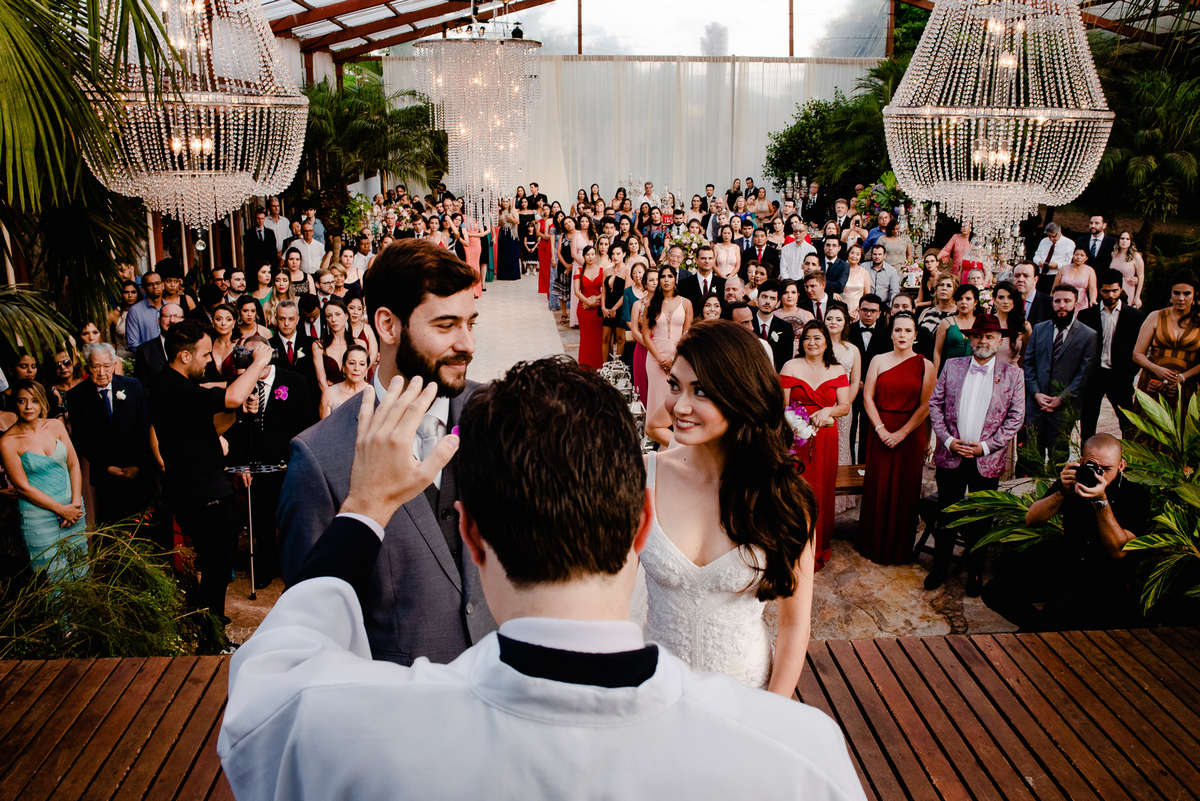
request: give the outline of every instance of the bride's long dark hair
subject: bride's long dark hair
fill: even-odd
[[[719,485],[720,518],[728,537],[742,549],[758,546],[765,554],[765,564],[760,564],[756,595],[761,600],[790,597],[796,590],[795,569],[806,546],[813,539],[816,519],[816,500],[811,488],[802,478],[797,458],[789,452],[794,436],[785,418],[783,396],[779,380],[756,336],[744,327],[722,319],[696,322],[678,344],[675,354],[688,362],[709,399],[719,408],[729,425],[723,440],[726,461]]]

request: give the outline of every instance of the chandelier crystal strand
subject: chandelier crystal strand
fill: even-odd
[[[433,125],[447,133],[449,170],[447,183],[456,187],[471,215],[490,227],[501,196],[510,197],[525,175],[525,155],[532,110],[537,107],[539,55],[540,42],[523,39],[473,38],[418,41],[414,45],[418,58],[418,87],[433,103]]]
[[[259,2],[226,0],[161,0],[160,13],[167,40],[181,58],[161,79],[161,94],[144,84],[133,39],[118,43],[110,30],[105,44],[113,58],[118,48],[129,55],[122,79],[123,110],[112,126],[118,145],[105,155],[85,154],[90,168],[111,191],[142,199],[149,208],[177,218],[190,227],[205,227],[240,206],[248,196],[280,193],[293,181],[303,147],[308,101],[290,80]]]
[[[1103,153],[1114,116],[1107,106],[1085,36],[1077,0],[938,0],[905,75],[883,114],[889,155],[900,187],[915,200],[937,202],[945,214],[971,224],[975,233],[995,241],[994,253],[1011,251],[1014,226],[1036,211],[1039,204],[1060,205],[1075,199],[1089,183]]]

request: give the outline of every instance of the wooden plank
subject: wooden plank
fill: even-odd
[[[1126,643],[1126,636],[1139,643],[1169,669],[1163,672],[1163,681],[1172,687],[1179,680],[1196,687],[1200,687],[1200,671],[1184,658],[1168,644],[1148,630],[1140,629],[1123,632],[1115,631],[1110,633],[1116,638],[1121,635],[1119,642]]]
[[[936,794],[920,758],[916,755],[868,676],[849,641],[832,641],[828,643],[830,652],[844,676],[853,696],[863,710],[881,747],[902,783],[906,794],[913,799],[934,798]],[[880,792],[881,797],[890,798],[886,793]]]
[[[32,661],[14,671],[22,676],[12,676],[13,686],[10,696],[0,712],[0,742],[8,741],[8,732],[19,723],[21,718],[38,700],[45,690],[68,664],[68,660],[54,660],[52,661]],[[18,682],[23,677],[25,682]]]
[[[120,787],[119,794],[122,798],[145,798],[147,791],[165,762],[176,749],[177,742],[207,690],[222,661],[220,657],[197,657],[195,665],[158,724],[146,746],[131,767]]]
[[[1020,654],[1016,659],[1029,675],[1046,675],[1045,683],[1038,681],[1044,692],[1053,693],[1055,684],[1062,689],[1066,697],[1086,715],[1081,726],[1104,733],[1121,755],[1151,784],[1158,788],[1165,798],[1186,798],[1185,785],[1166,769],[1166,762],[1175,755],[1174,749],[1162,739],[1144,715],[1132,710],[1116,690],[1087,662],[1077,658],[1068,663],[1066,654],[1051,647],[1048,642],[1062,643],[1066,652],[1073,651],[1062,639],[1031,634],[1026,636],[1000,635],[999,640],[1014,640],[1022,644],[1029,657]],[[1192,774],[1197,780],[1193,786],[1200,787],[1200,779],[1192,768]],[[1154,751],[1160,746],[1166,749],[1166,754]],[[1016,652],[1020,646],[1013,646],[1009,653]],[[1142,704],[1150,705],[1143,697]]]
[[[859,471],[865,471],[865,465],[859,464],[855,465],[838,465],[835,482],[835,495],[862,495],[865,475],[860,475]]]
[[[817,679],[816,668],[811,661],[811,652],[818,647],[824,648],[822,643],[810,642],[809,651],[805,669],[802,673],[797,688],[797,696],[799,700],[822,711],[838,722],[847,740],[849,754],[867,797],[873,801],[877,799],[868,777],[850,741],[849,735],[840,721],[836,710]]]
[[[1152,742],[1157,735],[1166,741],[1166,750],[1175,752],[1194,767],[1200,767],[1200,741],[1191,732],[1200,732],[1200,717],[1181,703],[1178,698],[1164,688],[1140,666],[1127,659],[1124,666],[1119,666],[1107,651],[1103,650],[1082,631],[1043,635],[1043,639],[1071,664],[1063,649],[1068,645],[1101,675],[1114,692],[1120,694],[1126,718],[1132,712],[1136,717],[1134,725],[1141,719],[1154,730],[1147,737],[1147,743]],[[1176,711],[1190,720],[1185,725],[1174,716]],[[1112,650],[1124,654],[1121,648],[1114,643],[1110,643]],[[1200,776],[1196,776],[1194,786],[1200,787]],[[1109,690],[1100,687],[1100,695],[1104,696]],[[1176,773],[1182,782],[1187,783],[1180,774]]]
[[[1034,796],[1016,775],[988,736],[978,725],[978,721],[952,688],[945,694],[933,692],[927,683],[932,677],[922,675],[896,640],[880,639],[873,641],[877,650],[887,662],[901,689],[905,693],[962,783],[969,790],[971,798],[987,801],[1001,801],[1005,798],[1033,801]],[[988,763],[1010,768],[1002,781],[994,781],[987,769]],[[973,737],[965,732],[960,731],[960,727],[974,733]],[[1009,789],[1007,793],[1000,792],[997,787]]]
[[[0,741],[0,776],[7,776],[9,769],[25,750],[37,737],[42,727],[80,682],[86,680],[93,694],[102,679],[96,682],[96,674],[92,673],[95,660],[67,660],[62,669],[40,694],[36,704],[32,706]]]
[[[169,801],[174,798],[195,764],[211,730],[218,725],[227,696],[229,657],[204,657],[217,660],[217,670],[195,707],[192,715],[175,741],[175,745],[145,796],[150,801]],[[205,793],[211,787],[215,774],[214,770],[204,783]]]
[[[907,797],[901,786],[888,756],[884,751],[861,710],[828,648],[828,642],[823,642],[818,649],[810,643],[809,657],[815,676],[830,700],[835,712],[834,716],[846,734],[852,755],[863,769],[866,779],[864,783],[871,793],[881,799],[902,799]]]
[[[212,670],[201,665],[198,656],[174,659],[109,756],[82,797],[96,801],[106,801],[114,796],[128,776],[136,770],[149,770],[152,776],[174,740],[175,731],[166,726],[160,734],[159,725],[168,714],[191,709],[210,677]],[[144,766],[153,760],[153,765]]]
[[[1156,637],[1174,649],[1180,656],[1194,667],[1200,670],[1200,651],[1191,635],[1183,630],[1163,627],[1150,630],[1150,634]]]
[[[1009,793],[1018,794],[1017,785],[1025,787],[1032,796],[1043,801],[1068,801],[1066,797],[1016,730],[1006,719],[977,681],[947,647],[942,638],[914,638],[900,638],[896,643],[906,654],[976,753],[999,787]],[[938,661],[935,650],[943,657],[945,664]]]
[[[0,686],[4,683],[6,676],[15,668],[20,664],[20,660],[2,660],[0,663]]]
[[[63,798],[79,798],[89,783],[109,757],[146,699],[158,684],[164,672],[174,661],[164,656],[144,660],[130,683],[110,713],[102,722],[69,771],[58,785],[56,796]]]
[[[19,797],[25,801],[36,799],[49,798],[114,705],[119,702],[144,660],[132,658],[99,660],[111,665],[111,671],[90,701],[78,703],[78,713],[68,722],[64,716],[71,704],[63,703],[55,716],[62,716],[66,730],[55,731],[48,725],[39,732],[37,744],[47,752],[37,765],[31,760],[24,764],[34,751],[28,749],[10,772],[14,779],[0,786],[0,801],[8,801]],[[82,681],[69,701],[76,703]],[[26,777],[30,780],[21,787],[22,782]]]
[[[6,662],[11,668],[5,675],[4,679],[0,684],[0,728],[8,728],[15,720],[5,726],[4,722],[9,718],[9,711],[5,708],[11,700],[19,695],[27,699],[28,693],[24,691],[25,686],[39,671],[46,664],[44,660],[23,660]]]
[[[1143,689],[1152,693],[1165,711],[1178,721],[1180,726],[1189,731],[1200,733],[1200,689],[1178,680],[1172,681],[1169,687],[1163,680],[1169,676],[1178,678],[1170,669],[1134,638],[1126,636],[1124,645],[1118,641],[1119,632],[1085,632],[1079,636],[1096,645],[1116,665],[1117,677],[1125,676],[1140,683]]]
[[[984,656],[975,646],[972,639],[962,635],[952,635],[930,645],[930,650],[945,668],[955,657],[975,679],[1029,747],[1071,801],[1079,799],[1103,799],[1129,798],[1122,789],[1105,774],[1102,767],[1088,751],[1074,743],[1074,751],[1081,757],[1078,762],[1060,746],[1043,724],[1041,715],[1030,711],[1021,701],[1013,685]],[[1106,777],[1102,787],[1096,788],[1089,775],[1098,771]],[[1112,791],[1112,795],[1104,795],[1107,789]],[[953,677],[954,671],[947,670]]]
[[[218,777],[215,785],[208,797],[208,801],[236,801],[230,785],[227,779],[222,772]]]
[[[931,782],[945,801],[969,801],[972,796],[966,785],[964,777],[951,763],[958,759],[966,760],[968,770],[973,757],[967,748],[943,742],[931,730],[908,697],[902,683],[889,667],[873,640],[858,640],[850,643],[904,735],[905,741],[915,752]],[[974,766],[979,789],[991,781],[978,775],[978,766]],[[984,798],[996,798],[994,792]]]
[[[1043,695],[1038,680],[1024,673],[1004,646],[997,643],[993,636],[972,638],[972,643],[984,656],[1070,759],[1082,768],[1083,773],[1106,800],[1118,798],[1136,798],[1140,801],[1157,795],[1110,743],[1103,748],[1102,737],[1096,738],[1094,727],[1088,728],[1086,720],[1061,692],[1051,698]],[[1085,742],[1083,735],[1091,735]]]
[[[220,712],[210,728],[208,736],[201,746],[193,766],[177,796],[182,801],[207,798],[213,790],[219,778],[223,778],[220,761],[216,749],[220,728],[221,717]],[[222,700],[220,711],[224,711],[224,700]]]

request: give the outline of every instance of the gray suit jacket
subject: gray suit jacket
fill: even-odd
[[[434,662],[448,663],[497,626],[483,598],[477,570],[464,547],[461,566],[455,562],[442,529],[457,525],[453,504],[456,499],[455,460],[443,472],[437,511],[423,494],[401,507],[386,525],[386,534],[369,583],[360,597],[373,658],[409,665],[422,655]],[[357,428],[359,403],[353,400],[342,404],[330,416],[292,439],[288,467],[277,513],[283,576],[289,586],[295,583],[310,551],[338,511],[347,494]],[[448,426],[453,427],[460,416],[466,400],[478,385],[470,381],[463,393],[451,400]]]
[[[1096,331],[1076,320],[1072,323],[1057,363],[1053,359],[1053,343],[1056,331],[1052,320],[1046,320],[1034,326],[1032,336],[1026,350],[1024,368],[1027,397],[1026,408],[1027,422],[1032,423],[1041,416],[1040,408],[1033,399],[1033,393],[1062,396],[1064,403],[1055,415],[1065,413],[1067,405],[1075,405],[1078,414],[1078,399],[1097,361]]]

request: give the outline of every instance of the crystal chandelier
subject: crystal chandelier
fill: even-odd
[[[938,0],[905,75],[883,115],[890,159],[900,187],[916,200],[940,203],[943,213],[973,225],[974,231],[987,237],[1011,238],[1016,224],[1037,210],[1038,204],[1061,205],[1074,199],[1088,185],[1103,153],[1114,116],[1107,107],[1088,46],[1077,0]]]
[[[259,3],[242,0],[161,0],[161,17],[166,38],[178,55],[178,62],[166,62],[169,71],[158,77],[162,88],[146,86],[135,56],[121,77],[123,106],[112,125],[117,145],[104,154],[88,154],[88,164],[99,179],[113,192],[141,198],[149,208],[175,217],[188,226],[204,227],[240,206],[251,195],[277,194],[290,184],[298,166],[304,139],[308,101],[290,81]],[[132,55],[137,45],[106,39],[110,51],[125,46]]]
[[[489,225],[502,195],[511,198],[516,185],[524,180],[524,155],[531,114],[537,103],[540,42],[511,37],[495,38],[487,37],[481,24],[471,37],[426,40],[413,43],[417,54],[419,87],[434,105],[434,127],[447,131],[449,175],[471,215]]]

